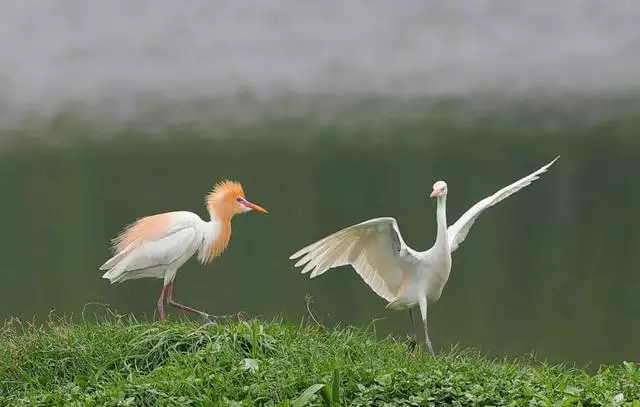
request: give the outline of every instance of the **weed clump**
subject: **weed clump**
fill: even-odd
[[[625,405],[640,407],[640,371],[635,363],[603,367],[593,376],[581,370],[524,360],[491,360],[472,349],[454,349],[434,356],[411,353],[405,343],[390,337],[379,339],[369,330],[354,328],[325,329],[315,324],[292,325],[277,321],[244,320],[207,323],[180,321],[163,323],[141,322],[115,316],[103,322],[74,324],[63,318],[40,328],[9,321],[0,332],[0,405],[79,406],[108,405],[201,406],[205,405],[352,406],[394,405],[401,406],[500,405]]]

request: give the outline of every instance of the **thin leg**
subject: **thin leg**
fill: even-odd
[[[424,327],[425,339],[425,343],[429,353],[434,354],[431,342],[428,334],[427,315],[427,302],[426,297],[422,296],[424,297],[419,298],[419,304],[423,321]]]
[[[168,291],[167,292],[167,303],[177,308],[194,313],[198,314],[206,318],[210,315],[204,312],[187,306],[173,301],[173,282],[171,282],[167,287]]]
[[[409,315],[411,330],[411,335],[407,337],[408,346],[411,352],[412,351],[419,350],[417,339],[415,332],[412,313],[412,309],[410,307],[409,309]]]
[[[415,340],[416,336],[415,331],[413,318],[412,313],[412,308],[409,308],[409,314],[411,329],[411,335]]]
[[[164,321],[165,320],[164,307],[164,301],[165,293],[167,289],[167,288],[166,284],[162,289],[159,298],[157,302],[157,308],[159,313],[160,321]]]

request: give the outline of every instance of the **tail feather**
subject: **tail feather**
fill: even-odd
[[[109,279],[112,284],[118,282],[124,281],[127,277],[127,269],[131,262],[131,252],[129,247],[124,250],[116,254],[102,265],[98,270],[107,270],[102,276],[102,278]]]
[[[128,263],[125,261],[121,261],[113,266],[112,268],[105,272],[101,277],[107,279],[112,283],[114,283],[122,281],[126,274],[126,268]]]
[[[104,263],[104,264],[100,266],[99,270],[109,270],[113,268],[121,261],[126,257],[126,253],[117,253],[119,254],[115,255]]]
[[[164,278],[167,270],[167,266],[153,266],[136,269],[130,269],[132,257],[127,256],[123,253],[116,256],[105,263],[102,267],[111,266],[101,277],[109,280],[111,284],[118,283],[128,280],[143,278]]]
[[[102,265],[100,266],[99,270],[108,270],[114,267],[118,263],[125,258],[127,254],[129,254],[134,247],[132,246],[134,245],[130,245],[118,252],[117,252],[109,259]]]

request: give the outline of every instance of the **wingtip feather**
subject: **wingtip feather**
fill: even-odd
[[[302,251],[297,251],[299,252],[296,252],[289,256],[289,260],[294,260],[300,257],[303,253],[300,252]]]
[[[290,255],[289,259],[292,260],[298,258],[307,253],[316,245],[322,241],[320,240],[304,247],[299,250],[291,255]]]
[[[560,158],[560,155],[559,155],[557,156],[556,156],[553,160],[543,167],[546,170],[547,169],[553,164]]]
[[[294,267],[298,267],[303,265],[312,259],[310,258],[303,257],[303,258],[298,260],[294,265]]]

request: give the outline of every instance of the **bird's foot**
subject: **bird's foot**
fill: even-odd
[[[214,321],[220,319],[225,318],[225,316],[221,316],[213,315],[206,313],[203,312],[199,315],[206,321]]]
[[[247,313],[244,311],[239,311],[238,313],[229,315],[214,315],[201,311],[197,311],[198,314],[206,321],[216,321],[222,319],[230,319],[237,318],[239,321],[247,316]]]
[[[431,342],[428,339],[426,342],[426,348],[429,354],[433,355],[434,353]]]
[[[216,321],[222,319],[230,319],[234,317],[234,315],[213,315],[202,312],[201,315],[206,321]]]
[[[405,342],[406,343],[408,347],[410,352],[414,352],[417,350],[419,350],[417,339],[415,336],[407,335]]]

